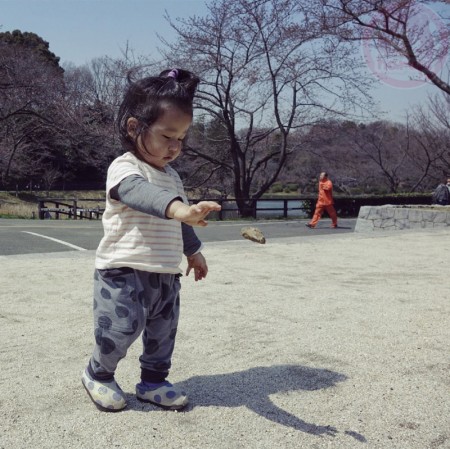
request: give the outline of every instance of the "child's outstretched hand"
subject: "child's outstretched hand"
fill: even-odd
[[[186,272],[186,276],[188,276],[191,270],[194,269],[195,281],[201,280],[205,278],[208,272],[208,268],[204,256],[200,253],[195,254],[195,255],[187,257],[188,265]]]
[[[206,226],[207,224],[205,217],[212,211],[218,211],[222,208],[218,203],[211,201],[202,201],[196,204],[189,206],[177,200],[176,200],[169,204],[166,212],[166,216],[187,224],[193,226]]]

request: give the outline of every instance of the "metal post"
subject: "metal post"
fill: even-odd
[[[38,202],[38,215],[39,219],[44,219],[44,212],[42,210],[43,207],[45,207],[45,205],[44,201],[40,200]]]

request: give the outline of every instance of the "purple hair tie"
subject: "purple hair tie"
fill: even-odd
[[[168,74],[167,76],[172,78],[176,80],[178,76],[178,72],[179,73],[177,69],[172,69]]]

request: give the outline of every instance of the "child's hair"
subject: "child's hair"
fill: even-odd
[[[180,69],[170,69],[162,71],[158,76],[151,76],[133,82],[128,76],[129,85],[119,109],[117,121],[120,139],[122,144],[127,151],[134,151],[136,139],[142,132],[146,128],[152,125],[164,113],[164,107],[172,104],[188,114],[193,114],[193,101],[197,86],[200,80],[197,76],[188,71]],[[136,118],[139,123],[135,139],[128,135],[127,122],[130,117]]]

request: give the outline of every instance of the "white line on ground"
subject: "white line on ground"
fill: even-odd
[[[40,237],[54,241],[63,245],[65,245],[74,249],[81,251],[86,251],[86,249],[69,243],[61,240],[50,237],[32,232],[27,231],[23,231],[21,232],[25,233]]]

